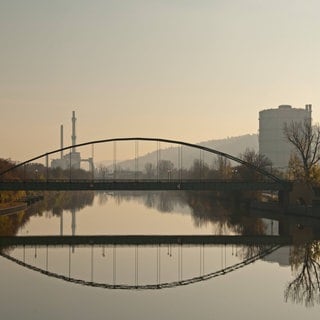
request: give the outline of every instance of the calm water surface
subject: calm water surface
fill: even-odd
[[[316,286],[314,270],[318,267],[318,243],[278,247],[273,245],[263,246],[221,245],[186,246],[172,245],[135,246],[91,245],[77,247],[61,246],[15,247],[2,249],[5,256],[0,258],[1,278],[1,319],[223,319],[317,319],[319,315],[319,290]],[[123,194],[119,195],[108,194],[71,196],[45,205],[40,204],[28,213],[20,213],[14,217],[1,217],[2,229],[7,228],[17,235],[109,235],[146,234],[169,235],[224,234],[228,235],[255,234],[277,235],[282,232],[283,226],[276,220],[229,215],[233,210],[203,198],[151,193],[143,196]],[[309,282],[305,275],[312,277]]]

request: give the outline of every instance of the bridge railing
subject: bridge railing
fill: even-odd
[[[240,184],[256,182],[263,183],[270,183],[270,180],[266,179],[257,180],[243,179],[231,179],[233,178],[225,179],[200,179],[194,178],[172,179],[164,178],[156,179],[144,178],[136,179],[132,178],[126,179],[122,178],[110,179],[92,178],[92,179],[62,178],[58,179],[54,178],[50,178],[46,179],[26,179],[22,180],[12,179],[0,179],[0,183],[15,183],[19,184],[28,183],[42,183],[40,184],[49,183],[86,183],[90,182],[99,183],[134,183],[132,182],[141,183],[166,183],[170,182],[175,183],[188,183],[192,182],[197,183],[236,183]],[[287,183],[291,184],[294,182],[288,180]]]
[[[44,190],[51,191],[74,190],[127,191],[172,191],[176,190],[195,191],[267,191],[291,190],[291,184],[281,184],[271,181],[250,181],[228,180],[202,180],[194,179],[172,180],[157,180],[153,179],[145,180],[129,180],[68,180],[38,181],[32,180],[16,182],[18,181],[6,181],[0,182],[0,190],[14,190],[39,191]]]

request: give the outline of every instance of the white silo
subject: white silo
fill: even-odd
[[[281,169],[287,169],[291,153],[293,149],[292,145],[286,139],[283,132],[285,123],[289,124],[292,122],[299,122],[310,121],[311,125],[311,117],[312,107],[308,103],[303,110],[303,108],[294,108],[289,105],[281,105],[276,109],[267,109],[259,112],[259,153],[267,156],[273,162],[273,167]]]

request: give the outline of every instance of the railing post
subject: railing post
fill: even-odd
[[[70,149],[69,158],[69,182],[71,182],[72,176],[71,171],[71,167],[72,163],[71,160],[71,151]]]
[[[117,162],[116,157],[116,141],[114,141],[113,144],[113,171],[114,169],[113,174],[113,179],[116,180],[116,167],[117,165],[116,160]]]
[[[92,144],[92,148],[91,152],[92,150],[91,159],[92,159],[91,163],[92,179],[94,182],[94,144]],[[89,163],[90,165],[90,162]]]
[[[182,180],[182,149],[183,151],[182,146],[180,146],[179,149],[179,177],[181,183]]]
[[[46,154],[46,182],[48,182],[48,181],[49,176],[48,178],[49,172],[48,164],[49,166],[48,154]]]
[[[137,140],[135,140],[135,180],[138,180],[139,176],[138,178],[138,172],[139,168],[138,164],[139,152],[139,141]]]
[[[160,171],[159,164],[161,160],[160,147],[160,141],[157,140],[157,179],[159,183],[160,177]]]

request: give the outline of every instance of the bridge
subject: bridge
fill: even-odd
[[[215,190],[229,191],[234,190],[262,190],[291,191],[292,183],[276,176],[265,169],[226,153],[204,146],[176,140],[152,138],[133,137],[135,138],[116,138],[91,141],[54,150],[17,164],[5,170],[0,173],[0,190],[112,190],[116,191],[123,190],[192,190],[196,191]],[[98,145],[109,145],[112,145],[112,154],[108,154],[108,158],[113,158],[113,170],[111,176],[101,178],[94,171],[94,166],[92,161],[90,178],[80,179],[76,176],[74,165],[73,153],[76,148],[91,146],[92,150]],[[205,160],[206,154],[210,164],[218,156],[234,162],[254,172],[259,174],[259,178],[249,179],[239,178],[239,173],[235,169],[230,177],[219,179],[206,176],[204,172],[207,165]],[[135,168],[126,174],[130,177],[123,178],[117,164],[117,143],[129,143],[134,142],[135,153],[132,159]],[[156,158],[153,166],[154,170],[152,179],[139,170],[139,143],[156,143]],[[49,156],[57,153],[61,153],[66,150],[70,150],[68,167],[64,172],[65,176],[58,179],[52,176],[52,171],[49,165]],[[161,157],[161,142],[177,148],[177,157],[173,166],[164,169],[165,173],[161,172],[161,161],[166,160]],[[184,148],[188,148],[193,152],[198,151],[198,157],[194,159],[198,164],[196,177],[185,177],[187,169],[183,164],[184,154]],[[41,174],[38,171],[37,176],[28,177],[27,168],[36,161],[44,161]],[[10,179],[9,174],[16,170],[20,170],[20,179]]]
[[[77,245],[73,244],[54,246],[48,245],[44,246],[20,244],[12,245],[9,250],[5,249],[0,250],[0,257],[4,258],[25,268],[49,277],[80,285],[105,289],[138,290],[156,290],[188,285],[222,276],[225,276],[249,265],[279,249],[282,245],[262,245],[252,244],[248,247],[230,246],[212,246],[203,243],[197,246],[186,246],[181,243],[176,245],[172,244],[147,246],[135,245],[128,249],[120,244],[103,245],[87,244]],[[79,253],[84,253],[82,263],[79,264]],[[190,264],[190,253],[194,262]],[[64,268],[60,267],[63,262]]]
[[[129,191],[161,191],[165,190],[170,191],[178,190],[191,191],[210,191],[217,190],[221,191],[248,190],[262,191],[269,190],[275,191],[284,190],[291,190],[291,183],[285,183],[281,184],[268,181],[250,181],[218,180],[198,180],[194,179],[186,180],[172,180],[168,181],[160,180],[121,180],[121,179],[109,181],[87,179],[89,180],[67,180],[51,181],[53,180],[39,181],[28,180],[20,181],[0,181],[0,190],[15,191],[19,190],[34,191],[61,191],[84,190]]]

